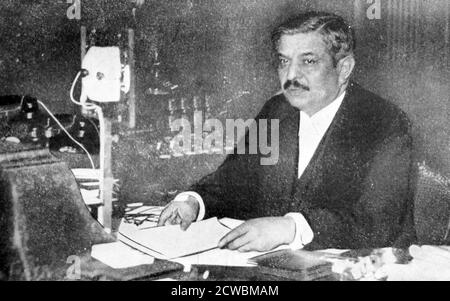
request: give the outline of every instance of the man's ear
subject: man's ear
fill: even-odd
[[[349,55],[349,56],[343,58],[338,62],[339,78],[339,84],[342,85],[348,83],[348,82],[353,71],[355,66],[355,60],[353,55]]]

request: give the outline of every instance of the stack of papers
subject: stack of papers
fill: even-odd
[[[78,168],[76,168],[71,170],[78,182],[79,181],[87,182],[92,181],[98,181],[100,177],[100,170],[98,169]]]
[[[71,169],[79,186],[82,197],[86,205],[90,206],[99,205],[103,204],[102,200],[99,198],[99,186],[100,178],[101,174],[99,169],[77,168],[75,169]],[[118,179],[114,179],[114,186],[117,187],[118,183]],[[116,197],[113,197],[113,202],[118,200]]]
[[[242,252],[225,249],[220,249],[216,248],[208,251],[180,258],[174,259],[172,261],[182,264],[185,266],[196,265],[211,265],[222,266],[245,267],[252,267],[258,265],[252,259],[255,257],[268,253],[268,252],[259,252],[255,251],[251,252]],[[278,251],[285,249],[289,249],[289,246],[283,245],[269,252]]]
[[[92,251],[92,256],[97,259],[114,268],[124,268],[144,264],[149,264],[153,258],[168,259],[188,267],[195,265],[209,265],[224,266],[247,267],[256,265],[250,259],[268,252],[241,252],[218,248],[218,241],[230,231],[243,223],[243,221],[234,219],[224,218],[219,221],[217,217],[192,224],[187,231],[182,231],[179,225],[156,227],[156,222],[150,227],[143,227],[123,220],[119,228],[118,237],[120,241],[115,243],[95,246]],[[141,205],[136,208],[131,208],[127,211],[128,215],[150,213],[159,215],[163,207],[151,206],[145,206]],[[290,246],[282,246],[274,250],[286,249]],[[149,221],[147,225],[154,223]]]
[[[169,259],[185,266],[198,265],[210,265],[229,266],[246,267],[256,265],[248,259],[267,253],[265,252],[242,252],[225,249],[221,249],[217,248],[219,240],[230,231],[243,223],[243,221],[234,219],[226,218],[221,219],[213,218],[207,220],[194,223],[189,227],[187,231],[182,231],[179,225],[161,227],[157,228],[141,228],[133,224],[127,223],[121,223],[119,230],[119,239],[126,244],[131,246],[145,253],[160,259]],[[290,248],[286,245],[280,247],[274,250],[280,250]],[[156,210],[156,207],[149,210]]]
[[[126,245],[121,242],[116,242],[112,243],[95,245],[92,247],[91,256],[96,259],[115,269],[121,269],[147,264],[154,264],[154,258],[148,255],[134,249]]]

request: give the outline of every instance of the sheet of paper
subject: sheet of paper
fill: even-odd
[[[214,249],[202,253],[184,257],[171,260],[183,264],[184,266],[195,265],[209,265],[224,266],[245,267],[249,267],[257,265],[249,261],[250,258],[264,254],[269,252],[242,252],[225,249]],[[281,246],[270,252],[289,248],[286,244],[285,246]]]
[[[414,259],[408,264],[389,264],[382,267],[381,268],[378,273],[387,276],[387,281],[450,281],[450,267],[444,265],[422,260]]]
[[[124,242],[146,253],[156,257],[164,259],[172,259],[184,256],[195,254],[200,252],[217,248],[218,243],[222,237],[230,231],[230,229],[220,224],[216,217],[210,219],[194,223],[185,231],[182,231],[179,225],[168,226],[137,230],[134,225],[124,223],[119,226],[119,239]]]
[[[83,200],[86,205],[96,205],[103,204],[103,201],[98,197],[99,195],[99,191],[98,189],[92,190],[80,189],[80,191]],[[117,201],[117,198],[113,198],[112,201],[115,202]]]
[[[75,168],[73,169],[72,170],[72,174],[73,173],[76,179],[85,180],[98,180],[100,177],[100,171],[99,169],[79,168]]]
[[[230,218],[223,218],[219,220],[220,223],[225,226],[229,228],[229,229],[233,229],[239,226],[245,222],[243,220],[239,220]]]
[[[249,262],[249,259],[256,256],[264,254],[266,252],[244,252],[234,251],[226,249],[214,249],[208,251],[172,260],[185,266],[194,265],[212,265],[227,266],[244,267],[255,266],[254,263]],[[230,229],[234,229],[244,223],[244,221],[230,218],[223,218],[219,220],[221,224]],[[287,248],[289,246],[281,246],[275,250],[279,250]]]
[[[72,172],[78,183],[79,182],[92,182],[99,181],[99,180],[101,176],[101,172],[99,169],[79,168],[78,168],[71,169]],[[116,184],[120,181],[117,179],[113,179],[114,183]]]
[[[171,258],[165,255],[147,247],[129,238],[125,235],[118,232],[117,236],[120,241],[127,245],[144,253],[155,258],[163,259],[167,260]],[[125,226],[128,227],[130,226]]]
[[[120,269],[142,265],[147,264],[154,264],[154,258],[148,255],[134,249],[130,247],[119,241],[113,243],[101,244],[92,246],[91,255],[94,258],[113,268]]]

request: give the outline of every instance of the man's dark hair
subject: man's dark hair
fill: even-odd
[[[355,39],[353,30],[343,18],[335,14],[324,12],[311,11],[296,16],[287,20],[287,21],[277,27],[272,33],[272,44],[275,50],[277,50],[279,45],[280,40],[283,35],[292,35],[302,33],[316,32],[321,35],[329,50],[335,65],[336,65],[338,61],[347,56],[352,55],[355,47]]]

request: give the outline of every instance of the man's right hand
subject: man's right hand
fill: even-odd
[[[168,204],[164,209],[161,214],[158,222],[158,226],[173,225],[180,224],[181,228],[183,231],[187,230],[191,223],[196,220],[199,212],[199,204],[197,200],[193,197],[189,196],[187,200],[183,201],[173,201]]]

